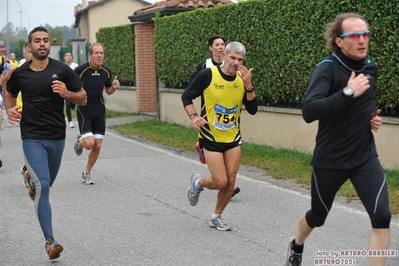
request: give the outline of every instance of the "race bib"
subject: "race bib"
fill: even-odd
[[[227,108],[220,105],[216,104],[214,108],[214,124],[213,122],[214,127],[220,130],[229,130],[236,127],[237,126],[236,115],[238,107],[238,105],[232,108]]]

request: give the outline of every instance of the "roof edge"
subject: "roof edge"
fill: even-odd
[[[145,23],[152,22],[155,17],[157,12],[161,13],[161,16],[167,16],[177,14],[181,12],[191,11],[196,9],[194,7],[186,8],[179,8],[175,7],[177,8],[165,8],[157,10],[153,12],[147,12],[136,14],[133,15],[128,17],[131,22],[131,23],[135,24],[136,23]]]

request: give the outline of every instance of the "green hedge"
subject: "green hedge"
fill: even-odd
[[[328,55],[323,36],[326,24],[332,21],[338,13],[353,12],[363,15],[369,22],[373,35],[368,56],[380,67],[375,98],[376,105],[387,115],[399,116],[399,80],[398,76],[399,62],[399,5],[398,1],[354,0],[249,0],[236,4],[196,10],[166,17],[155,18],[155,36],[157,59],[157,74],[165,83],[175,87],[185,87],[189,80],[189,75],[196,65],[209,57],[206,41],[212,34],[220,34],[229,41],[240,41],[247,47],[245,66],[254,68],[253,79],[257,93],[265,105],[291,107],[297,107],[301,105],[311,72],[316,64]]]
[[[324,33],[326,24],[332,21],[337,14],[345,12],[353,12],[361,14],[368,20],[373,34],[370,45],[369,56],[379,67],[379,74],[375,96],[376,107],[382,109],[384,115],[399,116],[399,80],[398,76],[399,62],[399,5],[397,1],[384,2],[372,0],[321,0],[317,1],[303,0],[247,0],[237,4],[225,5],[214,8],[199,9],[164,17],[157,16],[155,20],[155,33],[157,74],[169,87],[184,88],[188,83],[190,74],[198,64],[210,56],[206,42],[211,35],[220,34],[229,41],[240,41],[247,47],[245,66],[253,68],[253,80],[257,93],[263,105],[285,107],[300,107],[312,70],[328,53],[325,47]],[[100,29],[97,35],[97,40],[106,46],[105,64],[109,65],[124,85],[136,85],[135,72],[134,33],[133,24]]]
[[[97,41],[103,44],[105,48],[105,55],[104,64],[111,67],[114,76],[117,76],[122,85],[128,85],[132,86],[136,84],[135,71],[134,30],[133,25],[129,24],[115,27],[100,28],[100,29],[96,34]]]

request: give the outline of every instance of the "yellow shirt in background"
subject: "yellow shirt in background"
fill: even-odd
[[[22,101],[22,95],[21,90],[18,94],[16,101],[16,106],[20,106],[22,107],[18,109],[18,112],[21,113],[22,111],[23,102]],[[18,67],[19,67],[23,64],[19,64]]]

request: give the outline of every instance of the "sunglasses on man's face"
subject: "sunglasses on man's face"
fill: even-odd
[[[362,38],[368,39],[370,37],[371,33],[371,31],[364,31],[360,32],[350,32],[339,35],[341,36],[338,37],[342,38],[342,39],[346,37],[350,39],[359,39],[361,35],[362,36],[364,37]]]

